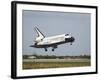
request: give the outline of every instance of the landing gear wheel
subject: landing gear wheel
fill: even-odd
[[[46,51],[47,51],[46,47],[45,50]]]
[[[72,45],[72,43],[69,44]]]
[[[54,49],[51,50],[54,51]]]
[[[37,45],[37,43],[34,44]]]

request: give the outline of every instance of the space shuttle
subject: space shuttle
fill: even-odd
[[[75,40],[76,39],[72,36],[68,34],[63,34],[49,37],[45,37],[43,33],[36,27],[34,28],[35,32],[36,30],[37,36],[34,41],[34,44],[32,45],[30,45],[30,47],[39,48],[44,48],[46,52],[47,50],[47,48],[52,47],[52,51],[54,51],[58,46],[59,45],[67,43],[70,43],[72,46],[72,44]]]

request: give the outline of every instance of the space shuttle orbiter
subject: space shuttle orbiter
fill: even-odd
[[[68,34],[63,34],[49,37],[45,37],[41,31],[36,27],[34,28],[38,35],[35,39],[35,43],[29,47],[42,48],[44,48],[46,52],[47,50],[47,48],[52,47],[52,51],[54,51],[55,47],[56,49],[58,45],[67,43],[71,43],[72,46],[72,44],[75,40],[76,39]]]

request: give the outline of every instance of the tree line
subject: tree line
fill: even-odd
[[[73,59],[80,58],[83,59],[81,58],[85,59],[83,58],[90,59],[91,58],[90,55],[85,55],[73,56],[62,56],[50,55],[40,55],[34,54],[32,55],[23,55],[23,59],[27,59],[33,56],[33,58],[40,59],[57,59],[55,58],[64,59],[70,58]]]

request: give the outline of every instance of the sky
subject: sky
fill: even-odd
[[[83,13],[67,12],[59,12],[45,11],[23,10],[22,15],[22,49],[23,55],[30,55],[34,54],[43,55],[73,55],[71,56],[77,55],[81,55],[85,54],[90,55],[91,51],[90,39],[91,33],[90,34],[91,26],[90,24],[91,16],[89,13]],[[43,34],[47,37],[52,36],[63,34],[69,34],[75,38],[75,43],[74,41],[72,45],[69,44],[71,43],[61,44],[63,45],[58,45],[58,49],[57,47],[54,52],[52,52],[52,48],[48,48],[48,50],[46,53],[45,50],[42,48],[37,48],[29,47],[29,46],[34,44],[34,40],[36,36],[36,34],[34,30],[34,27],[38,27]]]

